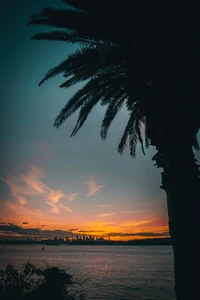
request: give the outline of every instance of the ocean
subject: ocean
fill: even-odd
[[[83,281],[83,287],[87,300],[175,300],[174,289],[173,260],[172,246],[99,246],[95,245],[91,246],[68,245],[50,246],[45,246],[44,252],[41,248],[43,246],[38,245],[0,245],[0,269],[4,268],[8,263],[14,264],[16,268],[22,269],[24,263],[28,260],[37,267],[54,266],[67,269],[68,273],[73,275],[79,280]]]

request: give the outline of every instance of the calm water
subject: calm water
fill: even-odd
[[[147,246],[143,247],[131,246],[69,246],[62,245],[58,246],[46,246],[44,251],[41,250],[41,245],[2,245],[0,248],[0,268],[3,268],[8,262],[20,268],[28,260],[39,267],[45,266],[45,261],[51,266],[56,266],[67,269],[70,274],[75,274],[77,278],[83,278],[85,282],[86,299],[91,300],[97,299],[100,300],[139,300],[174,300],[173,259],[172,248],[169,246]]]

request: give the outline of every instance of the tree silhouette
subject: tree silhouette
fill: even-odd
[[[71,135],[74,136],[84,123],[90,113],[97,103],[108,106],[101,126],[101,137],[105,140],[110,125],[121,107],[125,105],[129,113],[129,118],[117,150],[122,153],[128,142],[131,157],[135,156],[137,142],[141,144],[144,153],[144,146],[154,145],[157,151],[153,158],[157,167],[162,168],[162,189],[166,190],[170,234],[172,239],[174,255],[175,289],[177,299],[191,299],[191,293],[199,293],[196,278],[192,276],[194,264],[199,262],[196,248],[182,241],[187,236],[194,242],[198,235],[199,221],[197,206],[197,202],[200,198],[200,186],[199,171],[194,154],[193,148],[198,149],[197,133],[200,127],[200,121],[198,108],[199,100],[199,56],[200,50],[199,35],[200,31],[198,11],[194,6],[173,1],[130,1],[126,0],[121,3],[116,1],[68,0],[62,0],[66,5],[66,9],[44,8],[41,12],[32,15],[29,24],[47,25],[58,30],[36,34],[33,38],[39,40],[63,41],[79,45],[76,50],[57,66],[49,70],[40,84],[57,75],[62,73],[65,79],[64,83],[59,87],[67,88],[81,82],[86,83],[69,100],[55,120],[54,126],[58,127],[74,113],[80,109],[76,125]],[[141,126],[146,129],[143,135]]]

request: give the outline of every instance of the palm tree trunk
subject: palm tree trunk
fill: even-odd
[[[166,191],[169,222],[169,229],[173,245],[174,259],[175,289],[177,300],[190,299],[198,299],[199,289],[198,283],[199,279],[197,273],[200,267],[199,250],[196,242],[199,236],[200,222],[200,215],[198,207],[200,196],[200,173],[191,145],[184,144],[183,149],[177,149],[177,142],[176,146],[171,144],[166,147],[167,143],[161,147],[156,147],[158,151],[153,158],[156,162],[157,167],[163,168],[162,177],[162,184],[161,188]]]

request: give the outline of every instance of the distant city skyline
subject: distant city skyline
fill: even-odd
[[[47,82],[42,87],[38,87],[39,82],[47,71],[66,58],[67,53],[72,52],[74,48],[66,43],[58,43],[43,41],[35,41],[30,38],[35,33],[41,32],[45,29],[40,26],[27,26],[30,15],[48,6],[63,8],[65,4],[58,0],[52,0],[30,1],[20,0],[12,2],[12,12],[9,1],[4,1],[1,7],[1,18],[3,26],[0,27],[2,40],[1,50],[1,88],[0,137],[1,141],[0,156],[0,239],[11,238],[17,238],[22,239],[28,235],[39,238],[65,237],[74,234],[98,236],[120,240],[140,239],[150,237],[168,237],[168,222],[165,192],[159,188],[161,184],[161,169],[156,169],[151,159],[155,153],[155,148],[151,146],[144,156],[139,145],[135,159],[130,158],[127,150],[122,157],[117,152],[117,146],[128,117],[127,112],[124,108],[113,123],[106,141],[100,141],[100,126],[105,109],[97,106],[79,133],[73,138],[68,138],[75,124],[77,114],[59,129],[53,127],[54,119],[71,95],[77,90],[79,86],[64,90],[59,88],[63,78],[59,77]]]
[[[46,239],[48,238],[40,239],[35,238],[17,239],[16,238],[10,239],[0,239],[0,244],[10,244],[14,245],[21,244],[19,245],[38,244],[45,244],[49,246],[70,245],[172,245],[172,242],[170,237],[165,237],[163,238],[159,237],[139,239],[123,240],[119,240],[111,239],[109,236],[108,238],[100,237],[88,236],[90,237],[84,236],[82,237],[77,235],[77,236],[72,238],[68,238],[68,236],[64,238],[60,238],[56,237],[53,239]],[[44,246],[43,249],[41,250],[44,250]]]

